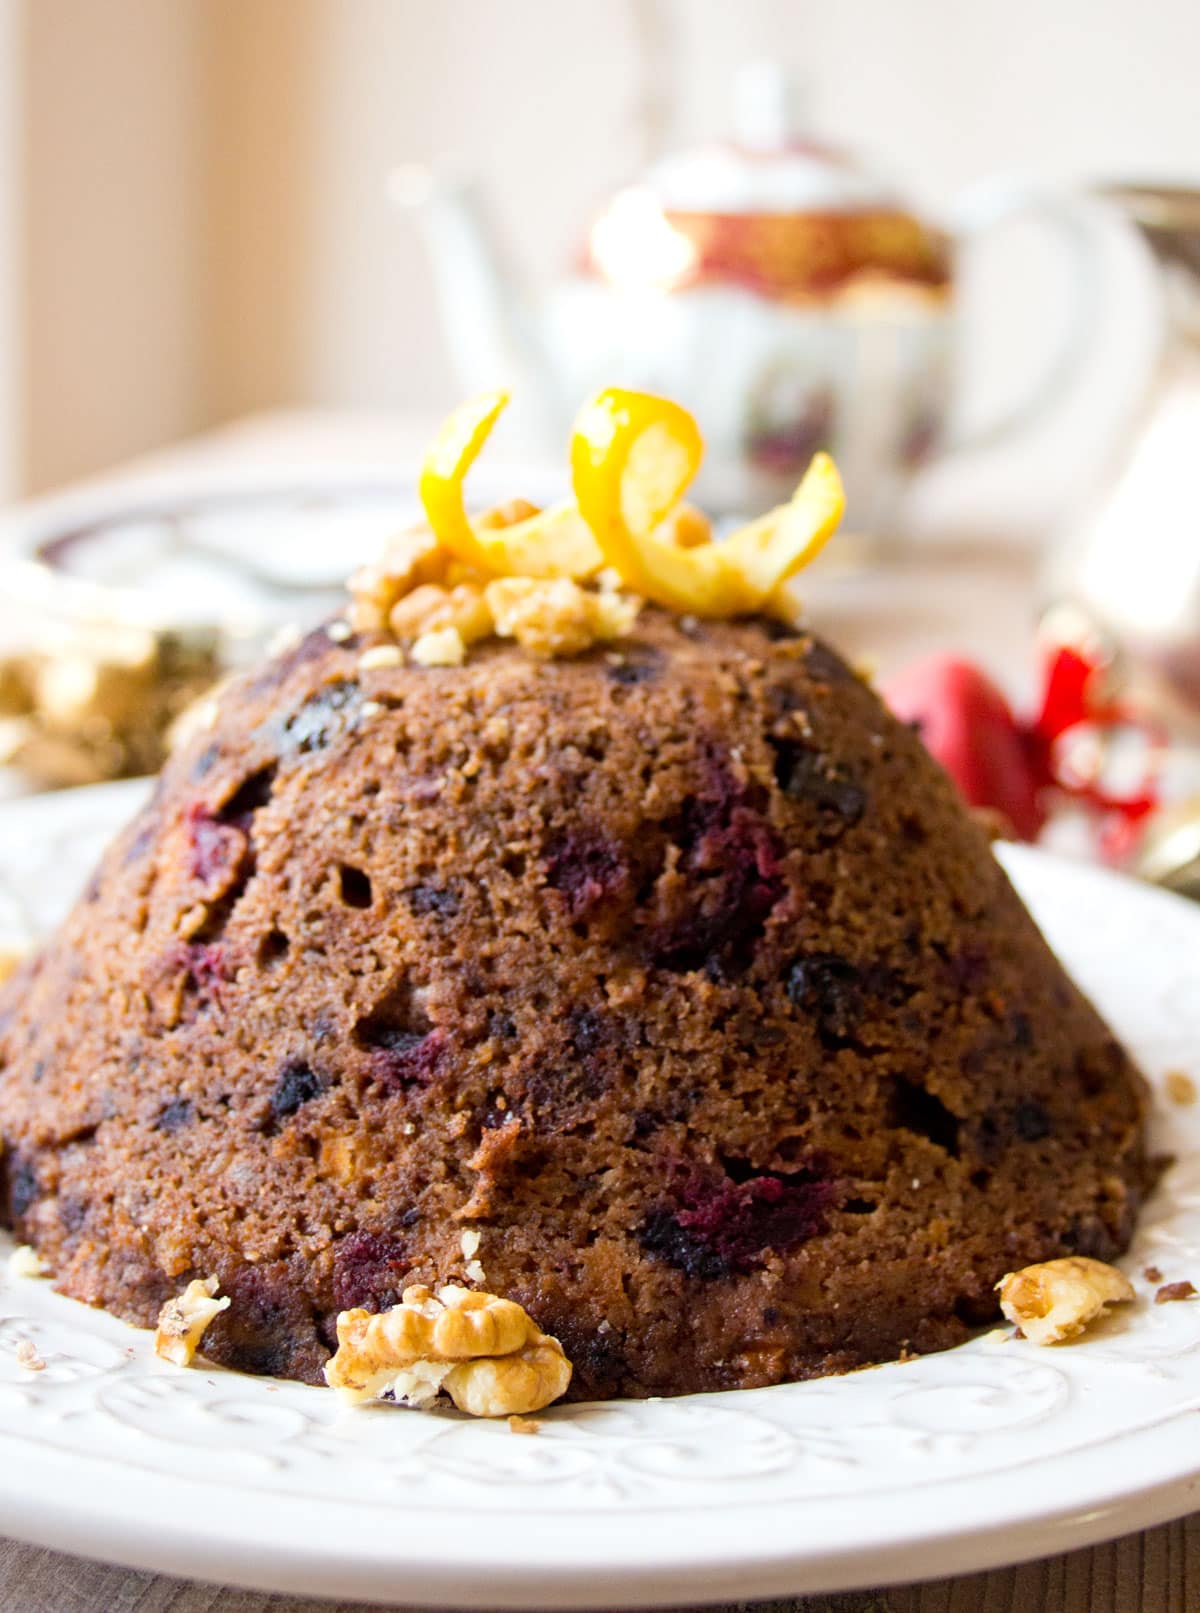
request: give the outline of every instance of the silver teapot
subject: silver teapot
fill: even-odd
[[[815,449],[834,453],[850,492],[849,528],[866,533],[886,532],[912,471],[967,440],[957,423],[956,269],[961,251],[1016,216],[1032,216],[1054,232],[1077,282],[1058,351],[1047,357],[1020,405],[971,429],[972,441],[991,440],[1026,424],[1062,390],[1089,341],[1095,301],[1095,244],[1086,213],[1074,200],[999,178],[973,187],[937,222],[920,219],[879,175],[798,131],[788,82],[774,67],[761,65],[738,76],[734,138],[666,157],[595,217],[574,270],[535,308],[505,272],[471,183],[434,171],[406,168],[393,177],[393,196],[418,210],[431,255],[447,341],[464,391],[509,385],[537,408],[533,447],[556,458],[579,400],[599,385],[620,384],[670,394],[696,413],[709,445],[698,496],[716,511],[751,513],[787,498]]]

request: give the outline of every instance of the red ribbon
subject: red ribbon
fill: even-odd
[[[1105,685],[1112,664],[1106,656],[1090,654],[1075,644],[1054,644],[1046,662],[1041,708],[1031,723],[1022,725],[1027,754],[1040,786],[1053,788],[1105,815],[1100,835],[1101,852],[1110,861],[1120,861],[1128,854],[1137,838],[1142,823],[1160,805],[1158,753],[1167,741],[1163,730],[1129,706],[1107,695]],[[1150,754],[1138,784],[1127,793],[1110,790],[1102,781],[1099,767],[1081,775],[1070,763],[1094,736],[1127,729],[1145,736]]]

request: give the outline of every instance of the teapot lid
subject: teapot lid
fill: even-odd
[[[740,287],[771,299],[804,300],[887,290],[942,296],[952,283],[951,242],[900,204],[888,183],[837,151],[804,136],[795,87],[776,63],[762,63],[743,68],[736,78],[735,140],[707,145],[666,158],[652,168],[642,184],[617,194],[592,227],[584,259],[585,269],[612,284],[674,290],[699,285]]]
[[[710,143],[665,157],[653,166],[644,180],[667,212],[733,214],[790,214],[904,210],[888,183],[849,156],[809,136],[803,98],[794,80],[775,62],[763,61],[746,64],[735,76],[733,134],[730,140]]]

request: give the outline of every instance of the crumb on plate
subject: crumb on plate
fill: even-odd
[[[1178,1069],[1172,1069],[1164,1076],[1164,1089],[1169,1100],[1179,1106],[1191,1106],[1196,1102],[1197,1094],[1196,1082],[1185,1072]]]
[[[19,1366],[30,1372],[39,1372],[45,1369],[46,1362],[40,1355],[32,1341],[28,1339],[22,1339],[16,1346],[16,1359]]]
[[[1193,1284],[1185,1279],[1163,1285],[1157,1291],[1155,1297],[1155,1304],[1161,1304],[1191,1299],[1197,1292]]]
[[[9,1256],[8,1265],[9,1274],[14,1277],[25,1278],[38,1278],[48,1274],[49,1268],[30,1244],[17,1245]]]
[[[514,1414],[509,1416],[507,1420],[510,1431],[516,1434],[529,1436],[538,1434],[543,1425],[539,1420]]]

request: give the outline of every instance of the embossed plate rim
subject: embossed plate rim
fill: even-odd
[[[3,1276],[0,1293],[0,1528],[27,1540],[155,1570],[285,1591],[455,1606],[630,1606],[788,1595],[965,1571],[1088,1543],[1177,1515],[1200,1503],[1200,1468],[1188,1423],[1200,1409],[1200,1304],[1155,1307],[1143,1278],[1139,1306],[1069,1352],[985,1339],[917,1363],[780,1389],[552,1413],[537,1440],[515,1438],[505,1429],[385,1410],[334,1416],[324,1392],[201,1368],[182,1375],[152,1358],[147,1336],[53,1294],[47,1284]],[[1023,849],[1005,848],[1004,859],[1057,945],[1084,980],[1115,978],[1106,1008],[1155,1077],[1200,1048],[1200,909],[1120,878]],[[135,782],[0,805],[0,931],[13,918],[12,889],[43,925],[80,884],[98,847],[147,787]],[[1156,1260],[1172,1278],[1200,1271],[1200,1113],[1159,1113],[1157,1142],[1187,1153],[1148,1215],[1128,1269]],[[40,1340],[48,1368],[34,1376],[15,1367],[15,1341],[26,1333]]]

